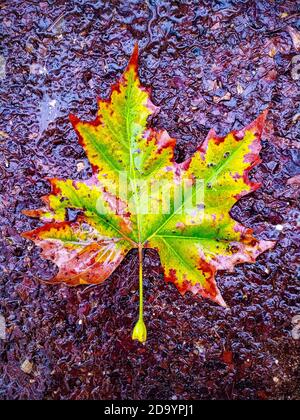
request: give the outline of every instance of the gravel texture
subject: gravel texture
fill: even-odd
[[[300,163],[299,144],[300,112],[299,102],[300,62],[300,1],[198,1],[91,1],[69,0],[37,1],[3,0],[0,5],[1,24],[0,79],[0,353],[0,399],[299,399],[299,391],[299,270],[297,263],[300,233],[297,229]],[[180,161],[191,155],[212,126],[221,134],[249,123],[268,105],[270,109],[261,156],[264,162],[252,172],[254,178],[263,183],[263,188],[239,201],[232,211],[233,217],[255,230],[256,237],[279,241],[275,248],[259,257],[256,263],[238,266],[233,274],[220,273],[217,278],[224,297],[231,309],[226,310],[191,294],[181,297],[174,286],[163,281],[158,254],[148,249],[145,259],[145,314],[149,339],[145,345],[131,341],[131,333],[138,311],[138,288],[137,255],[133,250],[118,269],[102,286],[72,288],[42,284],[56,272],[55,266],[40,258],[40,252],[32,243],[20,237],[20,233],[38,226],[39,222],[22,215],[22,209],[39,207],[41,196],[50,190],[45,177],[89,177],[91,169],[68,119],[69,112],[90,120],[96,114],[96,96],[108,97],[110,85],[119,77],[127,62],[136,39],[140,46],[140,75],[144,84],[152,87],[153,101],[162,110],[151,122],[154,127],[167,129],[178,141],[176,158]]]

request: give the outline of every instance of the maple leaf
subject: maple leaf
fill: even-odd
[[[232,270],[236,264],[255,261],[258,255],[274,246],[274,242],[255,239],[251,231],[230,217],[231,207],[243,196],[257,189],[259,185],[249,180],[249,171],[259,163],[260,140],[267,112],[263,112],[255,121],[240,131],[234,131],[221,138],[212,130],[191,158],[180,164],[174,161],[175,140],[171,138],[166,131],[158,131],[147,127],[147,118],[158,110],[151,102],[149,92],[142,87],[138,75],[138,49],[136,45],[129,63],[119,82],[113,86],[109,100],[99,100],[97,118],[91,122],[82,121],[70,114],[70,119],[92,166],[93,175],[89,180],[50,179],[51,193],[42,198],[45,205],[41,209],[24,211],[27,215],[40,218],[44,225],[23,235],[41,247],[43,256],[58,265],[58,273],[50,283],[63,282],[73,286],[81,284],[99,284],[108,278],[132,248],[137,248],[139,252],[139,273],[140,298],[139,319],[133,331],[133,339],[146,340],[147,332],[143,317],[143,287],[142,256],[144,248],[153,248],[158,251],[167,281],[174,283],[182,294],[188,291],[199,294],[226,307],[216,283],[215,276],[218,270]],[[79,213],[75,221],[67,221],[67,209],[76,209]]]

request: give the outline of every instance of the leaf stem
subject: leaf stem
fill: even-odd
[[[140,242],[138,245],[139,263],[139,318],[133,330],[132,337],[133,340],[137,340],[143,343],[146,341],[147,337],[147,331],[146,326],[143,319],[143,246]]]
[[[139,318],[142,319],[143,319],[143,249],[141,244],[140,243],[138,248],[139,258]]]

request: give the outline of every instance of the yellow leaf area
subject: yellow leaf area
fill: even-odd
[[[147,126],[149,117],[159,110],[151,103],[149,91],[141,85],[138,75],[138,51],[136,46],[126,70],[117,84],[113,86],[109,100],[99,100],[97,118],[91,122],[82,121],[71,114],[70,119],[92,166],[93,174],[89,180],[51,179],[51,193],[43,199],[44,205],[43,209],[25,211],[27,215],[40,218],[45,224],[39,228],[23,234],[42,248],[44,257],[53,261],[58,267],[58,273],[52,282],[64,282],[71,285],[101,283],[115,270],[130,249],[137,249],[153,248],[159,253],[166,280],[174,283],[183,295],[188,290],[226,306],[217,286],[215,276],[218,270],[233,270],[236,264],[253,261],[264,251],[273,247],[275,242],[259,240],[253,237],[252,231],[231,218],[230,209],[243,196],[260,187],[249,180],[249,171],[259,163],[260,141],[266,116],[266,111],[244,129],[232,132],[221,138],[212,130],[193,156],[185,162],[179,164],[174,161],[175,140],[171,138],[166,131],[152,129]],[[78,215],[75,221],[67,221],[68,209],[76,210]],[[187,204],[194,201],[199,194],[201,198],[191,210]],[[140,311],[140,325],[144,325]],[[144,329],[141,337],[147,337]]]

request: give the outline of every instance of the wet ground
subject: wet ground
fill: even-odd
[[[61,1],[31,1],[9,0],[1,2],[0,116],[0,399],[7,399],[278,399],[296,399],[300,398],[299,355],[299,272],[296,261],[300,235],[297,229],[300,162],[299,144],[300,112],[299,100],[300,66],[300,1]],[[96,96],[108,96],[110,84],[118,78],[127,62],[136,39],[141,47],[140,74],[143,82],[152,87],[154,103],[162,109],[152,121],[153,126],[166,129],[178,140],[177,159],[181,160],[190,155],[212,126],[221,134],[250,122],[269,105],[270,111],[263,142],[262,163],[253,173],[254,178],[264,184],[261,189],[242,200],[232,211],[235,218],[255,230],[257,237],[279,241],[275,249],[262,255],[255,264],[238,266],[233,274],[218,274],[218,283],[230,309],[225,310],[207,301],[188,295],[181,297],[173,285],[164,283],[158,256],[154,251],[147,251],[145,263],[145,312],[149,338],[144,346],[130,339],[138,308],[137,256],[134,251],[103,286],[70,289],[65,286],[47,286],[37,280],[50,278],[55,272],[55,266],[40,258],[39,250],[18,234],[35,226],[39,223],[22,215],[21,209],[39,207],[41,196],[50,190],[44,177],[89,177],[91,170],[68,120],[70,112],[87,119],[96,115]]]

